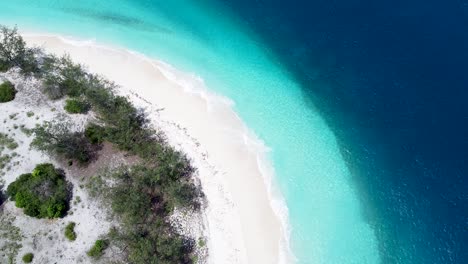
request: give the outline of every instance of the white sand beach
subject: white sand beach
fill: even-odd
[[[87,42],[78,42],[52,35],[24,34],[27,44],[42,47],[47,51],[59,55],[68,53],[74,61],[84,64],[92,72],[100,74],[122,86],[118,93],[128,96],[136,106],[144,108],[150,113],[150,117],[156,126],[166,133],[170,143],[187,154],[197,169],[197,173],[208,202],[203,222],[204,229],[208,237],[209,263],[281,263],[288,262],[286,251],[287,231],[284,224],[285,215],[279,216],[277,205],[281,203],[272,199],[270,180],[262,175],[259,152],[254,147],[255,141],[246,127],[232,109],[225,99],[208,94],[202,81],[189,74],[180,72],[161,62],[149,59],[123,49],[106,47]]]

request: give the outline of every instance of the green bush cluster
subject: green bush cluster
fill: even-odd
[[[8,102],[14,100],[16,93],[15,87],[11,82],[7,81],[4,81],[0,86],[0,103]]]
[[[74,230],[76,224],[74,222],[70,222],[65,228],[65,237],[69,240],[71,241],[75,241],[77,237],[76,232]]]
[[[25,263],[31,263],[34,257],[33,253],[28,253],[24,255],[23,254],[22,261]]]
[[[64,108],[68,113],[75,114],[85,114],[89,111],[90,107],[89,104],[81,100],[73,99],[67,99]]]
[[[18,177],[18,179],[10,184],[7,189],[7,194],[17,207],[24,208],[24,213],[29,216],[40,218],[54,218],[63,217],[66,213],[69,207],[69,185],[64,176],[63,172],[57,169],[51,164],[38,164],[30,174],[24,174]]]
[[[108,241],[106,240],[98,239],[100,240],[96,240],[93,246],[87,253],[87,255],[93,258],[97,259],[101,257],[102,256],[109,245]]]

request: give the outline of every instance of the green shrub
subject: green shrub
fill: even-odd
[[[68,182],[64,178],[63,172],[57,169],[51,164],[40,164],[29,174],[24,174],[18,177],[18,179],[10,184],[7,189],[7,194],[18,208],[24,208],[24,213],[29,216],[40,218],[57,218],[65,215],[69,207],[70,194]]]
[[[70,222],[65,228],[65,237],[71,241],[75,241],[76,240],[77,236],[74,230],[76,224],[74,222]]]
[[[206,242],[203,238],[199,238],[198,241],[198,246],[201,247],[205,247],[206,246]]]
[[[87,138],[89,139],[92,144],[101,144],[104,140],[106,136],[105,129],[102,127],[98,125],[94,124],[89,124],[86,128],[84,133]]]
[[[90,108],[89,104],[83,101],[75,99],[67,99],[64,108],[68,113],[75,114],[84,114],[88,112]]]
[[[87,255],[93,258],[97,259],[101,257],[104,253],[104,250],[107,249],[107,248],[109,244],[107,240],[103,240],[99,239],[100,240],[96,240],[93,246],[87,253]]]
[[[25,263],[31,263],[34,257],[33,253],[28,253],[24,255],[23,254],[22,261]]]
[[[14,100],[16,93],[16,91],[14,85],[10,82],[8,81],[6,81],[0,85],[0,103],[7,102]]]

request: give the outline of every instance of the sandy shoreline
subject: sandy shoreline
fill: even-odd
[[[68,53],[77,62],[85,64],[91,72],[99,73],[123,87],[118,92],[129,96],[136,105],[146,108],[154,122],[166,133],[171,144],[187,153],[198,170],[198,175],[209,203],[205,215],[205,227],[208,233],[209,263],[275,263],[288,261],[287,254],[280,252],[285,250],[286,232],[281,220],[272,208],[267,185],[260,169],[257,153],[246,145],[247,128],[232,110],[230,106],[217,100],[206,100],[202,81],[194,82],[193,76],[169,70],[168,66],[157,61],[153,61],[124,50],[119,50],[98,46],[85,42],[75,45],[58,37],[41,35],[26,34],[24,37],[28,44],[43,47],[46,51],[58,54]]]

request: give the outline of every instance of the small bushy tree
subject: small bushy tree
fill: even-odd
[[[90,105],[82,100],[72,99],[67,99],[64,108],[68,113],[75,114],[85,114],[89,111],[90,107]]]
[[[6,71],[13,67],[19,67],[22,73],[27,75],[34,74],[39,72],[39,67],[37,57],[36,55],[39,51],[39,49],[27,48],[25,42],[18,32],[16,27],[11,29],[0,25],[0,71]]]
[[[74,230],[76,224],[74,222],[70,222],[65,228],[65,237],[69,240],[71,241],[75,241],[77,237],[76,232]]]
[[[50,68],[50,70],[44,71],[43,91],[52,99],[59,99],[65,96],[77,97],[83,94],[88,82],[88,77],[82,66],[78,64],[74,64],[68,55],[58,58],[51,56],[47,57],[46,64],[42,67]]]
[[[16,27],[12,29],[2,26],[0,26],[0,68],[5,71],[12,67],[20,65],[26,53],[26,46],[25,42],[21,36],[19,35]]]
[[[31,263],[34,257],[33,253],[26,253],[27,254],[23,255],[22,260],[24,263]]]
[[[7,194],[17,207],[24,208],[24,213],[29,216],[40,218],[56,218],[64,216],[69,207],[69,198],[70,192],[68,183],[65,179],[63,172],[57,169],[51,164],[38,164],[32,172],[32,173],[20,175],[17,180],[16,180],[9,185],[7,189]]]
[[[106,240],[98,239],[100,240],[96,240],[93,246],[87,253],[87,255],[93,258],[97,259],[101,257],[104,253],[104,252],[107,248],[109,246],[109,242]]]
[[[7,81],[4,81],[0,86],[0,103],[7,102],[14,100],[16,93],[15,87],[11,82]]]
[[[39,150],[68,159],[76,160],[82,164],[86,164],[94,159],[99,146],[93,145],[87,137],[81,132],[72,132],[68,129],[72,126],[66,122],[56,123],[47,122],[42,126],[38,127],[33,130],[35,137],[31,145]]]
[[[86,128],[84,133],[87,138],[89,139],[92,144],[99,144],[103,143],[106,137],[105,128],[93,123],[90,123]]]

